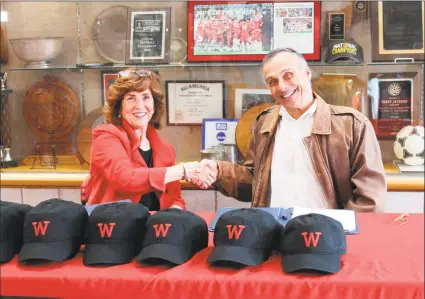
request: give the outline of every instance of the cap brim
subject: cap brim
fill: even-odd
[[[335,273],[339,272],[340,268],[341,260],[341,256],[338,252],[334,254],[322,254],[318,255],[310,254],[304,254],[282,255],[282,266],[284,272],[289,273],[300,271],[319,271],[327,273]]]
[[[12,242],[0,242],[0,263],[3,263],[8,262],[12,259],[16,252],[15,251],[15,245],[12,240]]]
[[[151,244],[153,245],[148,245],[143,248],[140,253],[136,259],[137,262],[142,263],[147,261],[150,259],[161,259],[179,265],[183,264],[189,260],[192,256],[189,250],[180,245],[164,244]]]
[[[233,262],[249,266],[252,266],[260,264],[264,262],[269,258],[270,254],[263,249],[252,248],[248,248],[235,246],[216,246],[212,251],[209,256],[207,260],[208,263],[222,262],[224,261]]]
[[[79,245],[77,247],[76,241],[71,239],[67,240],[53,242],[38,242],[28,243],[24,244],[19,254],[18,258],[18,262],[24,262],[34,260],[57,261],[63,261],[75,255],[78,251]]]
[[[86,265],[104,265],[125,264],[130,262],[136,256],[135,248],[133,243],[116,243],[108,244],[86,244],[84,249],[83,264]]]

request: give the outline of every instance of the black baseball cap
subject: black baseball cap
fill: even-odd
[[[282,263],[283,271],[287,273],[302,271],[315,271],[327,273],[335,273],[340,270],[341,256],[346,253],[346,238],[342,224],[338,221],[330,217],[315,213],[311,213],[295,217],[288,221],[281,235],[280,242],[280,251],[282,255]]]
[[[152,215],[146,223],[146,234],[143,243],[143,247],[136,259],[138,263],[170,263],[178,265],[183,264],[193,257],[194,254],[208,246],[208,226],[203,218],[189,211],[171,208],[165,210],[161,210]]]
[[[351,61],[358,63],[364,63],[363,51],[362,47],[358,43],[354,41],[332,41],[329,46],[327,51],[326,62],[331,63],[342,61],[342,62]]]
[[[279,234],[282,227],[280,223],[268,212],[260,209],[250,208],[234,209],[223,213],[217,221],[214,231],[214,248],[207,260],[208,263],[225,262],[230,262],[245,265],[257,265],[266,261],[275,249],[277,249]]]
[[[140,250],[145,229],[145,224],[150,215],[149,211],[145,206],[131,202],[116,202],[110,204],[97,206],[90,215],[85,237],[85,248],[83,260],[84,265],[112,265],[129,263],[137,254]]]
[[[24,219],[27,212],[32,208],[30,205],[10,202],[4,201],[0,201],[0,263],[8,262],[12,259],[15,254],[18,254],[21,249],[23,242],[23,229]]]
[[[52,198],[42,202],[35,206],[26,214],[24,222],[23,235],[24,239],[22,249],[18,257],[18,262],[25,262],[34,260],[55,261],[63,261],[74,257],[78,252],[83,241],[84,233],[88,220],[88,215],[86,209],[80,204],[56,198]]]

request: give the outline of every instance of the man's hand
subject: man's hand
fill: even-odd
[[[210,187],[213,183],[217,181],[218,171],[218,167],[217,162],[213,161],[214,160],[203,159],[199,164],[199,169],[195,170],[194,175],[188,182],[195,184],[202,189],[206,189]]]

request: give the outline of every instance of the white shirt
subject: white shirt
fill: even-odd
[[[273,149],[271,171],[271,196],[270,207],[279,207],[288,208],[292,207],[315,208],[320,209],[328,207],[322,188],[319,182],[310,157],[303,142],[303,138],[311,135],[317,104],[317,99],[312,105],[300,118],[294,119],[282,105],[280,111],[281,118],[276,131],[274,148]]]

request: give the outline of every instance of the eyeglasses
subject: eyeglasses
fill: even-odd
[[[152,73],[150,72],[152,71],[140,70],[123,70],[125,71],[120,71],[118,74],[118,78],[123,78],[128,77],[132,74],[135,74],[139,76],[140,77],[150,77]]]

